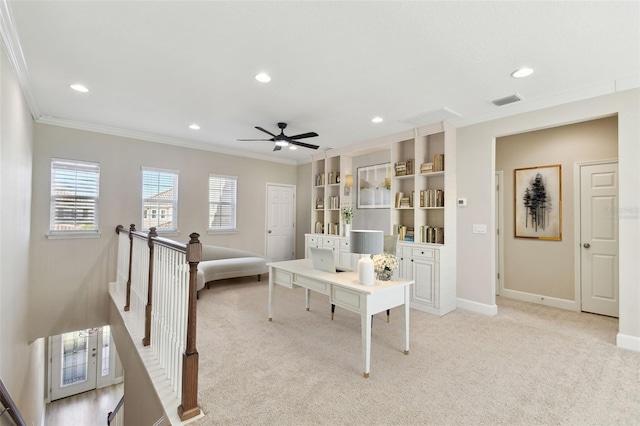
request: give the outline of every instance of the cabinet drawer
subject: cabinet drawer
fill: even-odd
[[[306,244],[309,245],[311,244],[316,245],[320,242],[320,238],[316,236],[307,236],[306,239]]]
[[[356,312],[360,312],[361,308],[361,294],[357,292],[347,289],[336,286],[333,286],[332,289],[331,299],[331,303],[346,309]]]
[[[322,247],[325,248],[337,248],[338,246],[338,240],[334,238],[328,238],[324,237],[322,241]]]
[[[325,282],[304,276],[296,275],[295,280],[295,284],[308,289],[318,292],[322,294],[329,294],[329,285]]]
[[[341,250],[350,251],[349,239],[343,239],[339,241],[339,246]]]
[[[412,251],[412,256],[415,260],[415,258],[419,258],[427,260],[437,260],[439,252],[438,250],[422,248],[413,248]]]
[[[271,271],[273,274],[273,279],[275,284],[278,284],[289,288],[293,288],[293,274],[289,272],[278,269],[272,268]]]

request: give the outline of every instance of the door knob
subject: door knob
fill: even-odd
[[[272,230],[268,230],[268,233],[272,233]]]
[[[588,243],[584,243],[583,246],[585,248],[590,248],[590,244]]]

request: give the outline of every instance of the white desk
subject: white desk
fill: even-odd
[[[361,320],[362,345],[364,369],[363,377],[368,378],[370,370],[371,326],[372,315],[404,304],[404,329],[405,341],[404,354],[409,355],[409,311],[410,289],[414,281],[410,280],[379,281],[373,286],[361,285],[357,283],[357,272],[330,273],[313,269],[310,259],[297,260],[268,263],[269,269],[269,304],[268,313],[270,322],[273,317],[274,295],[275,283],[288,288],[301,287],[305,288],[305,301],[307,310],[309,310],[309,299],[311,290],[328,295],[331,303],[350,311],[360,313]]]

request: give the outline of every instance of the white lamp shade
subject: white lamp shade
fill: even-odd
[[[350,230],[350,250],[352,253],[367,254],[378,254],[383,253],[383,246],[384,236],[383,231],[375,230]]]

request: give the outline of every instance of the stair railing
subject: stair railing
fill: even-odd
[[[143,345],[150,346],[154,354],[181,403],[178,409],[178,414],[183,421],[199,415],[201,411],[197,403],[198,377],[198,353],[196,347],[196,325],[197,269],[202,256],[202,247],[197,233],[192,233],[187,244],[180,243],[164,238],[158,237],[155,228],[151,228],[148,234],[136,231],[133,224],[127,232],[120,224],[115,230],[119,234],[118,277],[123,282],[126,269],[128,278],[126,292],[127,305],[123,308],[133,313],[137,325],[144,328]],[[127,246],[129,253],[128,267],[123,264],[127,258]],[[122,234],[128,233],[128,239]]]
[[[23,418],[11,396],[9,392],[1,378],[0,379],[0,403],[3,405],[0,408],[0,418],[4,415],[8,414],[9,416],[17,426],[27,426]],[[2,422],[1,418],[0,423]]]

